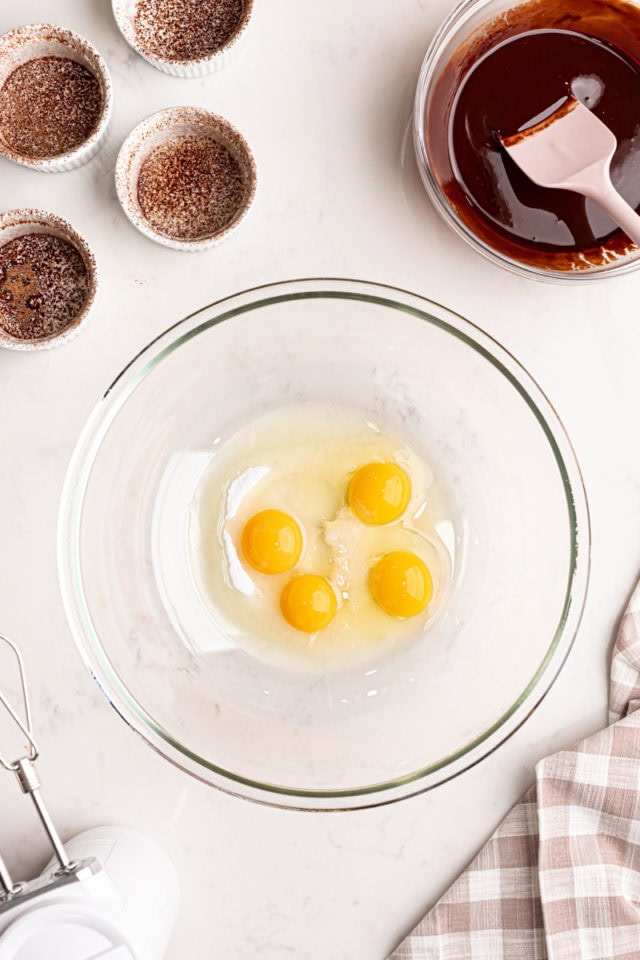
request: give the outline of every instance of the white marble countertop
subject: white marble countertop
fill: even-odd
[[[413,91],[425,47],[452,0],[325,0],[320,5],[284,0],[257,0],[253,27],[236,61],[205,81],[166,78],[135,55],[117,33],[108,0],[6,0],[0,7],[0,30],[44,20],[77,29],[98,46],[112,70],[116,107],[107,146],[88,166],[65,175],[43,175],[1,161],[1,207],[39,206],[66,217],[88,238],[98,259],[102,285],[92,322],[76,342],[41,355],[0,351],[0,628],[23,646],[43,752],[39,767],[50,808],[64,836],[103,822],[132,824],[153,834],[175,858],[185,901],[168,959],[381,960],[455,876],[530,780],[537,759],[603,724],[605,716],[607,659],[613,631],[640,566],[640,444],[636,441],[640,398],[639,275],[571,290],[516,278],[483,261],[443,226],[421,189],[407,135]],[[311,275],[352,277],[394,284],[442,302],[488,330],[518,357],[545,389],[572,437],[586,480],[593,521],[592,581],[579,639],[559,680],[538,711],[504,747],[474,770],[433,792],[394,806],[347,814],[302,814],[256,806],[221,794],[178,773],[130,733],[104,700],[82,665],[65,623],[55,564],[56,515],[65,469],[82,424],[103,390],[133,353],[170,324],[216,298],[262,283]],[[116,153],[126,133],[151,111],[180,103],[214,108],[238,125],[254,148],[261,178],[254,212],[242,229],[220,249],[193,255],[166,250],[139,235],[123,216],[115,197],[113,174]],[[50,854],[26,800],[10,776],[0,776],[0,849],[18,877],[38,871]]]

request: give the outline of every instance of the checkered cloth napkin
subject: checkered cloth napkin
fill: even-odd
[[[640,589],[638,585],[622,621],[614,649],[610,685],[610,726],[571,748],[548,757],[537,766],[535,784],[514,807],[472,863],[388,960],[640,960]]]

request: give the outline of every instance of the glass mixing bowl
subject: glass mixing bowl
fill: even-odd
[[[575,10],[563,11],[563,0],[553,4],[517,3],[512,0],[461,0],[441,24],[428,49],[421,68],[414,101],[413,124],[413,138],[418,168],[425,188],[438,213],[454,232],[488,260],[519,275],[544,281],[578,283],[626,274],[640,267],[640,250],[632,245],[624,255],[613,256],[605,251],[602,260],[580,269],[559,269],[537,266],[510,256],[480,237],[451,203],[432,163],[424,118],[434,109],[434,94],[445,69],[454,55],[509,25],[510,31],[515,32],[552,26],[571,30],[571,22],[576,20]],[[535,10],[527,16],[527,25],[521,25],[518,11]],[[454,89],[447,93],[446,102],[450,106],[456,97]],[[603,4],[603,14],[617,12],[613,5]],[[634,6],[640,5],[640,0],[627,0]],[[443,125],[448,118],[442,117]]]
[[[64,599],[72,630],[85,662],[117,712],[162,755],[187,772],[230,792],[277,805],[316,809],[348,809],[396,800],[429,789],[479,762],[518,728],[548,691],[570,650],[584,604],[589,564],[589,521],[581,476],[567,436],[552,407],[529,375],[505,349],[468,321],[437,304],[394,288],[343,280],[303,280],[254,289],[209,306],[166,331],[130,362],[99,402],[76,447],[66,478],[59,523],[59,565]],[[357,409],[421,451],[450,500],[455,558],[452,589],[443,614],[425,634],[355,667],[295,669],[267,662],[215,634],[190,576],[186,525],[194,484],[225,438],[264,412],[292,404],[319,404]]]

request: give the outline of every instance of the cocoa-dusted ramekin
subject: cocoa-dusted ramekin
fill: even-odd
[[[235,55],[245,35],[253,13],[253,0],[242,0],[242,12],[236,28],[229,38],[219,47],[207,55],[176,59],[160,56],[146,48],[143,40],[138,34],[135,21],[139,0],[112,0],[113,14],[119,29],[125,39],[138,54],[160,71],[176,77],[195,78],[206,76],[225,66]],[[163,23],[158,19],[157,30],[163,31]]]
[[[26,156],[15,151],[5,140],[0,129],[0,155],[32,169],[44,172],[62,172],[80,167],[94,156],[103,144],[112,111],[112,88],[109,72],[104,60],[92,44],[75,32],[56,25],[44,24],[24,25],[0,36],[0,88],[14,70],[28,61],[45,57],[58,57],[71,59],[81,64],[93,75],[99,84],[102,100],[101,112],[97,126],[80,145],[69,151],[55,156],[42,158]]]
[[[138,124],[125,140],[118,155],[115,174],[117,195],[125,213],[135,227],[150,239],[173,249],[196,252],[216,246],[230,235],[245,218],[254,200],[257,186],[257,170],[253,155],[247,142],[240,132],[226,119],[203,109],[189,106],[180,106],[160,111],[151,115]],[[214,233],[194,239],[180,239],[160,232],[147,219],[141,207],[138,194],[138,179],[142,165],[154,148],[168,141],[182,136],[209,137],[224,144],[239,164],[244,182],[244,194],[242,203],[232,220]]]

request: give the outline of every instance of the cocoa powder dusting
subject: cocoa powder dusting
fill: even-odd
[[[21,156],[40,159],[55,157],[74,149],[86,140],[98,125],[102,109],[102,95],[99,83],[92,73],[79,63],[67,58],[49,56],[28,61],[15,69],[0,88],[0,132],[7,145]]]
[[[134,27],[138,44],[144,53],[170,61],[185,61],[206,58],[222,48],[239,28],[244,13],[243,0],[139,0],[134,17]]]
[[[39,340],[59,334],[75,320],[85,303],[88,291],[88,273],[83,258],[72,244],[58,237],[42,233],[31,233],[16,238],[0,246],[0,328],[13,337],[23,340]]]
[[[138,202],[145,218],[156,231],[174,239],[195,240],[213,236],[230,223],[242,208],[246,197],[246,186],[239,163],[224,144],[208,136],[178,136],[154,148],[143,162],[138,176],[137,189]]]

